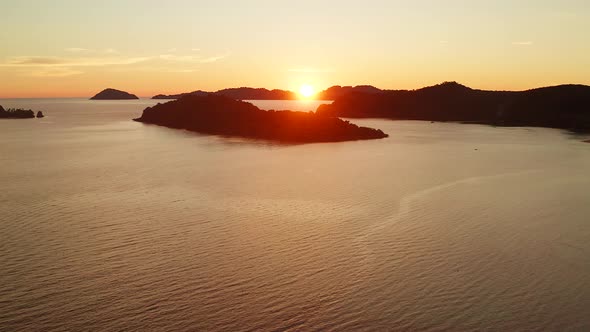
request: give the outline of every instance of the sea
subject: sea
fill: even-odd
[[[0,105],[44,111],[45,119],[0,120],[0,331],[586,331],[590,330],[590,146],[588,137],[561,130],[538,128],[503,128],[484,125],[374,119],[350,119],[354,123],[381,129],[389,135],[387,139],[317,144],[277,144],[266,141],[206,135],[134,122],[144,108],[164,101],[91,101],[83,99],[0,99]],[[324,101],[251,101],[263,109],[311,111]]]

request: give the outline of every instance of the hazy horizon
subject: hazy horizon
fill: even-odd
[[[203,89],[195,88],[188,89],[184,91],[179,91],[167,93],[162,93],[160,92],[149,95],[135,95],[142,99],[150,99],[157,95],[163,94],[164,95],[173,95],[185,93],[188,93],[199,90],[213,93],[225,89],[238,88],[248,88],[274,90],[279,88],[270,87],[250,86],[243,86],[235,87],[227,87],[220,89],[207,91]],[[19,99],[84,99],[89,98],[106,89],[112,89],[121,90],[114,87],[107,87],[89,95],[73,96],[47,96],[25,97],[27,96],[19,97],[4,97],[0,96],[0,100]],[[307,98],[300,96],[301,101],[310,100],[323,100],[315,97],[318,93],[326,90],[334,86],[349,87],[362,86],[360,85],[337,84],[323,88],[317,88],[312,98]],[[567,83],[561,84],[547,86],[539,86],[531,88],[532,89],[540,88],[563,85],[584,85],[586,84]],[[377,88],[383,90],[416,90],[414,89],[404,89],[406,88],[391,89],[374,86]],[[488,91],[514,91],[516,92],[530,90],[530,89],[515,90],[501,89]],[[278,89],[281,90],[298,93],[297,89],[292,90],[286,89]],[[471,86],[466,87],[476,90],[487,90]],[[437,85],[445,83],[454,82],[449,80],[432,85]],[[134,94],[134,91],[122,90],[122,91]],[[425,88],[430,86],[422,86],[415,89]],[[455,82],[457,83],[461,84],[461,82]],[[362,85],[367,86],[367,84],[363,84]]]
[[[481,1],[422,1],[414,4],[397,1],[367,1],[360,4],[344,4],[332,1],[317,3],[304,0],[289,4],[270,1],[231,2],[175,1],[164,3],[153,1],[100,2],[60,0],[51,3],[32,1],[3,1],[0,33],[3,43],[0,55],[0,98],[35,97],[87,97],[109,86],[143,96],[178,93],[200,89],[209,91],[242,86],[274,88],[297,91],[302,84],[310,84],[316,91],[335,85],[372,85],[385,89],[413,89],[449,81],[456,81],[474,88],[494,90],[520,90],[560,84],[590,84],[590,45],[582,32],[590,30],[590,8],[585,1],[497,1],[493,3]]]

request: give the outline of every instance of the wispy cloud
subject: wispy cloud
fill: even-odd
[[[196,52],[198,52],[202,50],[199,48],[192,48],[191,51]]]
[[[532,41],[515,41],[511,43],[513,44],[511,45],[522,46],[530,46],[534,44]]]
[[[163,54],[159,56],[160,59],[169,61],[186,62],[195,62],[199,60],[200,58],[199,56],[187,55],[181,55],[167,54]]]
[[[323,68],[315,68],[303,67],[301,68],[294,68],[288,69],[289,72],[300,73],[330,73],[335,71],[333,69]]]
[[[2,65],[7,66],[30,66],[41,65],[46,66],[61,65],[68,61],[64,58],[44,56],[20,56],[18,57],[13,57],[9,58],[7,62]]]
[[[193,73],[199,71],[199,69],[197,68],[172,68],[163,66],[159,66],[155,65],[157,66],[145,66],[135,67],[134,70],[143,71],[153,72],[164,73]],[[120,70],[117,71],[121,71],[121,68]]]
[[[126,65],[133,64],[149,60],[152,58],[150,57],[109,57],[103,58],[93,57],[73,58],[49,56],[19,56],[10,58],[4,63],[0,63],[0,66],[5,67],[23,67],[30,66],[63,67],[89,67],[113,65]]]
[[[230,55],[230,51],[222,54],[208,57],[204,57],[200,55],[186,55],[164,54],[159,56],[160,59],[168,61],[181,62],[205,63],[210,63],[218,61],[228,57]]]
[[[85,72],[68,68],[58,67],[51,67],[47,68],[43,67],[41,68],[37,68],[29,72],[28,71],[28,75],[36,77],[64,77],[82,74]]]
[[[78,48],[68,48],[67,52],[76,53],[69,56],[14,56],[5,58],[4,61],[0,60],[0,68],[13,68],[24,74],[40,77],[62,77],[82,74],[84,68],[101,67],[106,67],[110,70],[136,70],[140,64],[149,62],[149,66],[140,67],[160,68],[160,72],[190,73],[198,70],[198,65],[216,62],[229,56],[231,52],[210,56],[206,56],[194,54],[187,55],[177,54],[168,54],[152,56],[123,56],[113,49],[108,49],[100,51]]]
[[[226,58],[230,56],[230,52],[226,52],[226,53],[220,55],[207,57],[200,60],[201,63],[209,63],[218,61]]]

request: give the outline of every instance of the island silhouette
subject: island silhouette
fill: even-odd
[[[590,131],[590,87],[583,85],[562,85],[517,92],[511,91],[489,91],[472,89],[455,82],[446,82],[441,84],[416,90],[387,90],[367,92],[352,91],[337,98],[330,104],[319,105],[317,114],[332,117],[359,118],[381,118],[399,120],[447,121],[488,124],[500,126],[527,126],[569,129],[575,131]]]
[[[15,108],[4,109],[0,104],[0,118],[13,119],[18,119],[33,118],[35,117],[35,113],[31,110],[21,109],[13,109]]]
[[[200,133],[260,139],[291,143],[334,142],[384,138],[388,136],[380,130],[366,127],[360,127],[347,121],[334,117],[321,116],[313,112],[275,111],[264,111],[249,103],[218,95],[210,94],[205,96],[188,95],[176,100],[146,108],[141,117],[133,120],[144,123],[160,125],[171,128],[184,129]]]
[[[97,94],[91,98],[89,99],[92,100],[124,100],[139,99],[136,95],[123,91],[110,88],[107,88]]]

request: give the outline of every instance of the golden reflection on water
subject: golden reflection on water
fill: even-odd
[[[490,328],[501,330],[583,330],[590,327],[590,267],[588,257],[590,233],[587,223],[590,156],[589,146],[560,131],[534,128],[511,128],[405,121],[357,120],[353,122],[382,129],[391,136],[383,140],[341,143],[290,145],[202,135],[131,122],[151,101],[103,103],[71,100],[32,101],[48,115],[43,120],[0,121],[0,184],[0,267],[0,326],[2,330],[312,330],[476,330]],[[264,107],[280,109],[294,106],[266,101]],[[17,106],[28,101],[1,101],[2,106]]]

